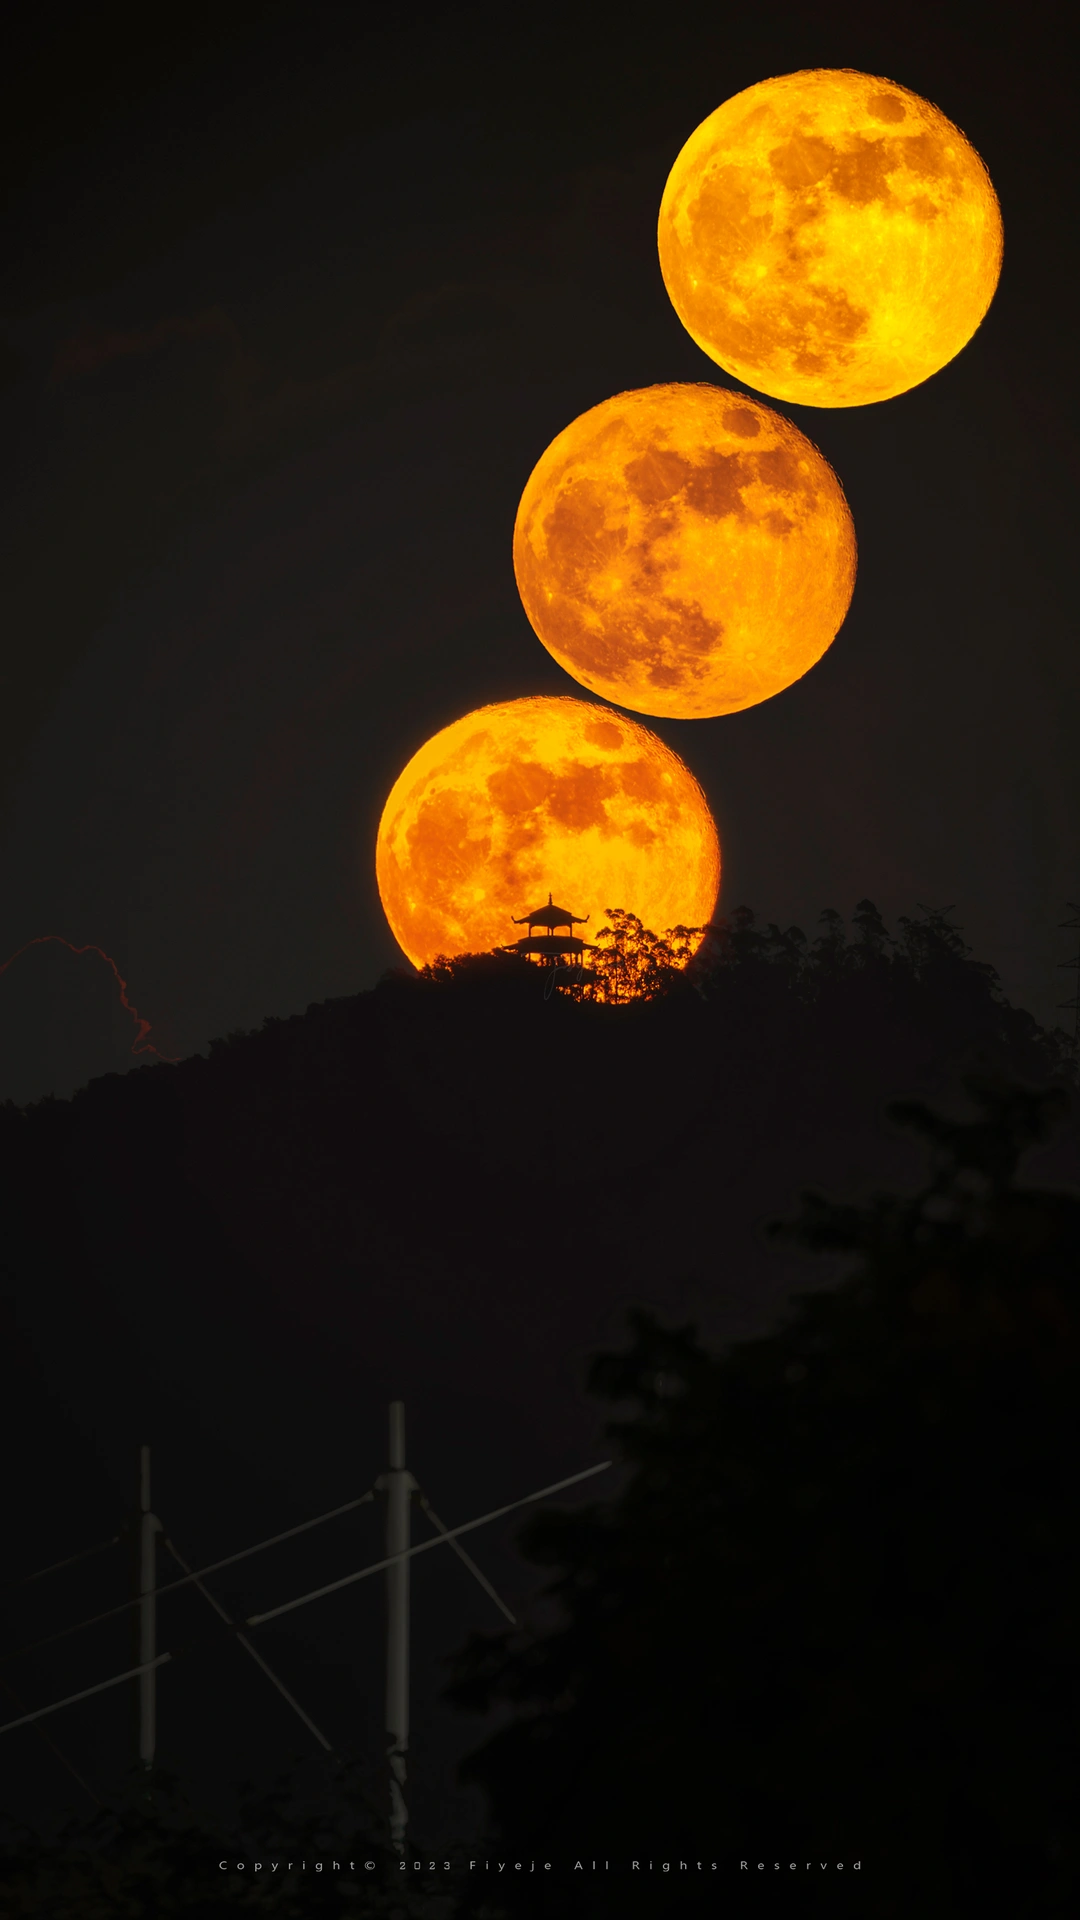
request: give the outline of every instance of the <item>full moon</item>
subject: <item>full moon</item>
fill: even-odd
[[[906,392],[945,366],[967,344],[989,307],[1000,275],[1003,239],[1000,209],[987,169],[970,143],[936,106],[891,81],[846,70],[809,70],[763,81],[726,101],[697,127],[675,160],[662,198],[658,233],[661,272],[682,324],[708,356],[748,385],[781,400],[825,407],[864,405]]]
[[[593,692],[637,712],[675,718],[701,718],[739,711],[771,697],[806,673],[829,647],[847,611],[856,575],[853,521],[838,479],[819,451],[796,427],[754,398],[708,384],[664,384],[616,395],[573,421],[547,448],[525,486],[514,527],[514,568],[525,611],[540,640],[567,672]]]
[[[592,917],[581,933],[589,939],[608,908],[625,908],[656,932],[708,923],[719,891],[720,853],[716,829],[702,790],[682,760],[652,733],[622,714],[574,698],[532,697],[481,707],[436,734],[411,758],[389,793],[378,830],[375,874],[390,929],[409,958],[418,968],[444,955],[486,951],[509,944],[521,933],[511,922],[545,903],[549,895],[576,915]]]

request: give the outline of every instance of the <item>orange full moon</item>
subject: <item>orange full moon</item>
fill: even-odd
[[[935,105],[891,81],[847,70],[811,70],[766,80],[727,100],[697,127],[675,160],[662,197],[658,234],[661,272],[682,324],[708,356],[747,384],[775,398],[823,407],[864,405],[903,393],[944,367],[967,344],[989,307],[999,278],[1003,245],[1001,212],[989,175],[974,147]]]
[[[821,454],[795,426],[755,399],[710,384],[668,384],[618,394],[573,421],[547,448],[526,484],[515,523],[513,553],[517,583],[529,621],[546,648],[575,679],[598,694],[634,711],[675,718],[702,718],[738,711],[768,699],[802,676],[827,650],[847,612],[855,577],[855,531],[840,482]]]
[[[376,873],[382,904],[393,933],[410,960],[419,967],[440,956],[492,950],[520,937],[511,921],[546,903],[549,893],[576,915],[592,917],[582,932],[589,939],[608,908],[625,908],[658,933],[678,925],[702,926],[710,920],[719,889],[720,853],[716,829],[703,792],[683,761],[651,732],[621,714],[574,698],[530,697],[478,708],[433,736],[412,757],[389,792],[377,834]]]

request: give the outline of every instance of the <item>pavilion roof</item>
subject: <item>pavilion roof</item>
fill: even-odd
[[[590,916],[577,916],[553,903],[550,891],[547,905],[529,913],[520,919],[512,918],[512,923],[516,925],[526,924],[530,925],[538,924],[550,927],[584,924]]]

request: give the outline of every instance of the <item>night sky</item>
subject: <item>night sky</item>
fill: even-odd
[[[766,76],[815,65],[858,67],[924,93],[958,123],[985,159],[1004,209],[1005,271],[987,320],[957,361],[907,396],[851,411],[785,408],[837,468],[854,512],[861,562],[852,610],[834,646],[808,677],[757,709],[706,722],[651,722],[702,780],[722,834],[722,911],[741,903],[812,933],[819,910],[871,896],[888,917],[951,903],[978,955],[997,964],[1009,994],[1046,1020],[1069,991],[1063,904],[1080,890],[1080,668],[1075,639],[1075,77],[1063,61],[1064,8],[832,6],[779,9],[332,8],[252,5],[155,15],[26,11],[6,58],[7,207],[0,345],[5,492],[1,959],[42,933],[98,944],[114,956],[163,1053],[185,1057],[218,1036],[371,985],[401,957],[382,917],[372,869],[375,828],[388,787],[424,738],[478,704],[531,693],[579,693],[534,637],[517,598],[509,546],[520,489],[543,448],[573,416],[619,390],[667,380],[728,380],[682,331],[658,273],[654,224],[666,174],[685,137],[722,99]],[[37,946],[0,977],[0,1094],[22,1103],[128,1066],[131,1028],[102,963]]]

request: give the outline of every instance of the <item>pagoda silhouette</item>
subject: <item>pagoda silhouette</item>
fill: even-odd
[[[554,904],[550,891],[547,904],[519,918],[512,918],[513,925],[527,925],[529,933],[504,949],[539,961],[541,965],[555,966],[567,956],[571,956],[578,967],[582,967],[584,952],[593,948],[584,939],[573,934],[573,927],[586,924],[590,916],[575,916],[568,910]],[[539,934],[532,930],[539,927],[548,930]]]

